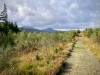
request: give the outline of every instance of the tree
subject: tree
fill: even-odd
[[[7,22],[8,14],[7,16],[7,11],[6,4],[4,4],[4,10],[2,11],[0,16],[0,20],[2,20],[6,22]]]
[[[19,30],[16,22],[15,22],[14,26],[13,30],[14,29],[13,31],[17,33]]]
[[[0,23],[0,32],[2,35],[5,34],[7,35],[10,30],[13,32],[17,33],[19,31],[16,21],[15,23],[11,22],[8,22],[7,19],[8,17],[7,12],[7,8],[5,4],[4,5],[4,10],[1,12],[0,19],[1,20],[5,22]]]
[[[77,33],[80,33],[80,30],[78,29]]]

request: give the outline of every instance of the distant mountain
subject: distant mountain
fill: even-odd
[[[30,26],[23,26],[18,28],[21,30],[25,30],[27,32],[36,32],[34,31],[40,32],[41,30],[34,28]]]
[[[48,29],[44,29],[41,31],[47,32],[51,32],[56,31],[51,28],[46,28]]]
[[[36,29],[30,26],[23,26],[20,28],[31,29]]]
[[[33,32],[37,31],[38,32],[51,32],[56,31],[51,28],[49,28],[41,30],[34,28],[30,26],[23,26],[18,28],[21,30],[25,30],[27,32]]]

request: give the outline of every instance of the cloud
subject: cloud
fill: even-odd
[[[72,3],[74,4],[71,4],[70,8],[75,9],[76,9],[80,6],[76,3]]]
[[[54,29],[79,29],[77,28],[83,29],[92,27],[96,27],[98,23],[99,20],[100,22],[100,1],[98,0],[82,0],[84,1],[78,0],[71,0],[73,1],[69,0],[0,0],[0,13],[3,9],[3,4],[5,3],[7,5],[8,19],[10,21],[17,22],[19,26],[28,26],[26,25],[34,27],[39,28],[41,29],[50,27]]]

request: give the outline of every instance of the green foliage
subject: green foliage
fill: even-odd
[[[40,49],[41,48],[45,50],[47,50],[48,47],[53,47],[57,46],[57,43],[60,42],[65,42],[63,41],[67,42],[71,41],[72,38],[75,38],[76,34],[76,33],[73,29],[72,31],[64,32],[51,32],[53,33],[44,32],[36,33],[38,32],[31,33],[27,33],[24,31],[21,32],[17,34],[15,39],[14,40],[15,46],[16,44],[16,49],[20,49],[20,48],[28,46],[32,44],[37,48]]]
[[[87,29],[84,31],[84,35],[89,38],[90,38],[93,43],[98,43],[99,45],[100,41],[100,28],[96,28],[94,29]]]
[[[78,29],[77,33],[78,33],[82,32]]]
[[[86,37],[90,38],[90,37],[93,32],[91,27],[90,29],[86,29],[85,34]]]
[[[97,37],[98,38],[95,32],[94,31],[90,37],[91,41],[94,43],[98,42],[97,41]]]
[[[14,40],[16,36],[16,34],[19,30],[16,23],[15,24],[14,26],[13,23],[9,22],[4,22],[6,23],[0,23],[0,72],[6,69],[9,69],[11,66],[10,61],[12,58],[14,53],[15,53],[14,49],[15,51],[14,47],[15,43]]]
[[[0,52],[0,72],[5,69],[11,68],[10,67],[10,62],[9,62],[12,57],[14,52],[13,51],[12,46],[8,45],[7,45],[6,49],[5,49],[1,47]]]
[[[19,28],[17,27],[17,23],[16,22],[14,23],[10,22],[6,22],[4,23],[0,23],[0,34],[1,32],[3,36],[3,34],[8,34],[9,31],[11,30],[11,31],[16,33],[19,32]]]
[[[39,61],[36,61],[33,63],[24,65],[21,69],[18,69],[17,64],[19,61],[20,60],[15,60],[13,59],[16,54],[17,56],[17,51],[18,53],[21,49],[21,52],[19,53],[32,50],[33,51],[40,50],[44,51],[44,52],[49,50],[50,52],[51,50],[51,56],[47,57],[50,58],[47,60],[52,61],[54,61],[56,59],[54,55],[55,54],[60,51],[63,50],[63,46],[59,46],[59,43],[65,42],[69,42],[73,39],[74,39],[77,33],[73,30],[65,32],[54,32],[50,33],[46,32],[40,32],[28,33],[24,31],[22,31],[16,34],[17,33],[12,30],[9,30],[7,34],[6,36],[6,34],[2,34],[2,31],[0,34],[0,49],[1,47],[0,52],[0,72],[2,72],[2,71],[7,69],[8,70],[10,74],[17,75],[33,75],[31,74],[36,75],[44,75],[46,74],[45,71],[42,71],[37,68],[38,66],[43,67],[44,67],[44,64],[43,63],[39,65],[39,62],[40,61],[44,58],[41,58],[41,56]],[[12,25],[9,25],[11,29],[13,28],[12,23],[7,23]],[[15,26],[16,28],[16,25]]]

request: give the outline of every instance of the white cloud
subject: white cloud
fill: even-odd
[[[48,10],[46,10],[46,11],[42,13],[42,15],[43,17],[48,19],[52,18],[52,15],[50,11]]]
[[[50,0],[50,4],[54,4],[55,2],[55,0]]]
[[[76,3],[72,3],[74,4],[71,4],[70,8],[75,9],[76,9],[80,6]]]

